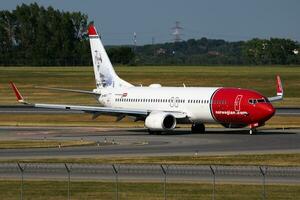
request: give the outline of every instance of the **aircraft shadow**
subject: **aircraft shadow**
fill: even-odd
[[[189,130],[178,130],[166,132],[161,133],[163,134],[157,134],[160,135],[221,135],[225,134],[232,135],[249,135],[249,130],[225,130],[219,129],[221,130],[208,130],[204,133],[191,133],[191,131]],[[293,134],[297,134],[293,132],[283,131],[274,131],[277,129],[269,129],[265,130],[259,130],[252,135],[278,135],[282,134],[286,135],[286,134],[290,135]],[[146,129],[128,129],[130,130],[125,130],[129,132],[144,133],[142,134],[147,133],[148,135],[148,130]]]
[[[110,133],[105,133],[101,134],[102,137],[105,136],[109,137],[114,136],[143,136],[147,135],[151,136],[155,135],[156,136],[162,136],[171,135],[169,136],[176,135],[225,135],[223,134],[230,135],[249,135],[249,130],[245,129],[246,130],[237,129],[239,130],[228,130],[220,128],[220,130],[208,130],[204,133],[191,133],[190,129],[182,130],[177,130],[165,132],[163,132],[160,134],[155,134],[151,135],[149,134],[147,129],[137,128],[131,128],[133,129],[128,129],[120,131],[118,130],[108,132]],[[297,133],[286,131],[276,131],[276,129],[267,129],[263,130],[258,130],[255,134],[254,132],[253,136],[258,135],[288,135],[295,134]]]

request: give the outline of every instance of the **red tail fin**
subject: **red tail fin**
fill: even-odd
[[[95,27],[92,23],[90,26],[89,24],[88,31],[88,35],[90,36],[94,36],[98,35]]]

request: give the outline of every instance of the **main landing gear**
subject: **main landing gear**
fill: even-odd
[[[191,132],[194,133],[204,133],[205,131],[205,125],[202,123],[193,123],[191,128]]]

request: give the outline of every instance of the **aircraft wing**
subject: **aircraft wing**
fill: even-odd
[[[43,89],[52,90],[59,91],[63,91],[64,93],[64,91],[77,93],[88,94],[96,95],[100,95],[101,94],[92,91],[78,90],[71,89],[59,88],[45,87],[39,86],[35,86],[35,88]]]
[[[114,115],[118,115],[122,114],[136,116],[146,116],[150,113],[146,110],[136,109],[130,109],[118,108],[106,107],[88,106],[72,105],[52,104],[32,104],[34,107],[41,108],[57,109],[70,110],[82,111],[87,113],[98,114]]]
[[[143,119],[144,119],[152,112],[151,110],[139,109],[128,109],[124,108],[106,107],[88,106],[74,105],[52,104],[28,103],[23,97],[14,83],[10,82],[11,86],[16,96],[17,100],[19,103],[32,105],[33,107],[40,108],[58,109],[63,110],[67,110],[84,111],[82,112],[93,114],[93,119],[94,119],[101,115],[107,115],[116,116],[119,118],[116,120],[120,120],[126,116],[132,116],[136,117],[136,120]],[[186,114],[182,112],[170,111],[160,111],[162,112],[166,112],[171,114],[176,118],[186,118],[187,116]]]

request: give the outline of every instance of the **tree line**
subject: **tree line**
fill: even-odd
[[[86,41],[86,32],[88,16],[79,12],[62,12],[51,7],[45,8],[35,3],[28,5],[22,4],[21,6],[17,6],[12,12],[8,11],[0,11],[0,38],[1,64],[16,65],[67,65],[72,64],[76,65],[81,64],[82,61],[87,60],[87,54],[89,47]]]
[[[180,42],[141,46],[137,48],[137,62],[148,65],[279,65],[285,65],[300,64],[300,53],[299,55],[300,44],[295,41],[288,39],[273,38],[269,39],[253,39],[248,41],[228,42],[224,40],[219,40],[203,38],[198,40],[192,39]]]
[[[5,66],[9,65],[50,66],[69,66],[92,65],[89,41],[88,40],[87,28],[90,23],[87,15],[80,12],[64,12],[57,10],[52,7],[45,8],[35,3],[29,5],[23,4],[12,11],[0,11],[0,65]],[[128,64],[132,62],[134,55],[131,47],[111,47],[107,50],[109,55],[115,63],[124,64]]]
[[[55,9],[51,6],[46,8],[35,3],[28,5],[24,4],[17,6],[15,10],[9,11],[6,10],[0,11],[0,65],[5,66],[13,65],[32,66],[69,66],[92,65],[92,61],[87,32],[87,26],[93,22],[88,21],[88,16],[80,12],[66,12]],[[137,46],[113,46],[107,47],[108,54],[114,64],[131,65],[257,65],[290,64],[300,64],[299,44],[295,41],[288,39],[273,38],[269,39],[253,39],[248,41],[230,42],[222,40],[202,38],[200,39],[192,39],[180,42]]]

